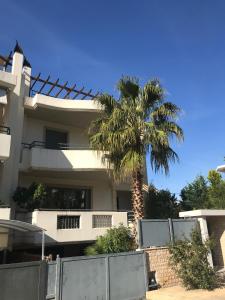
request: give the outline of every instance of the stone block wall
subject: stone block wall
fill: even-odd
[[[215,246],[212,252],[213,259],[213,263],[215,267],[224,267],[225,263],[225,217],[223,216],[218,216],[214,217],[207,217],[207,222],[208,226],[209,236],[212,237],[215,243]]]
[[[174,272],[169,264],[169,258],[170,256],[169,251],[167,247],[153,247],[155,248],[150,248],[144,249],[147,255],[147,261],[148,271],[155,271],[156,273],[156,280],[158,284],[162,287],[166,287],[178,285],[181,283],[180,279],[176,276],[175,272]]]

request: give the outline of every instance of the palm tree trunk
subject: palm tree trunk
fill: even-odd
[[[132,173],[132,208],[134,215],[134,219],[133,234],[136,241],[137,243],[137,232],[138,220],[143,219],[144,217],[144,212],[143,195],[142,188],[143,180],[143,176],[140,170],[137,171]]]

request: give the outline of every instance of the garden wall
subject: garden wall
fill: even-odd
[[[225,265],[225,217],[223,216],[218,216],[214,217],[207,217],[207,221],[209,234],[212,239],[214,240],[215,244],[214,248],[212,252],[213,259],[213,263],[215,267],[223,268]]]
[[[144,249],[147,255],[147,264],[148,272],[155,271],[156,273],[156,280],[158,284],[162,287],[167,287],[172,286],[179,285],[181,282],[172,269],[169,264],[169,260],[170,256],[169,251],[167,247],[151,247],[153,248],[148,248]]]

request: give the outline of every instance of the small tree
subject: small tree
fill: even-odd
[[[158,190],[152,185],[150,185],[149,188],[148,192],[148,196],[146,198],[144,208],[145,206],[145,218],[154,219],[156,219],[177,218],[179,214],[179,209],[180,209],[178,201],[174,193],[173,195],[169,190]]]
[[[207,208],[209,207],[208,192],[208,185],[207,181],[204,176],[200,176],[202,175],[196,177],[194,181],[188,184],[181,190],[181,195],[180,193],[181,199],[182,199],[180,204],[182,210],[187,210],[200,209]]]
[[[211,208],[224,209],[225,209],[225,182],[222,178],[221,174],[220,174],[214,170],[210,170],[208,174],[209,187],[208,190],[208,195],[210,206]]]
[[[203,243],[202,240],[200,230],[197,228],[192,231],[190,240],[186,239],[177,241],[175,244],[170,246],[169,249],[171,256],[171,264],[177,274],[181,279],[184,286],[188,289],[206,289],[211,290],[215,288],[216,284],[216,278],[215,273],[211,266],[209,265],[208,258],[209,251],[212,249],[213,243],[210,239]]]
[[[97,238],[97,240],[94,245],[87,247],[85,251],[86,255],[93,255],[111,253],[127,252],[133,250],[134,250],[134,246],[135,244],[129,228],[126,227],[122,225],[118,226],[120,227],[116,227],[109,229],[108,229],[106,234]]]

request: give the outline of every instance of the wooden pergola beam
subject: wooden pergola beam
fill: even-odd
[[[76,84],[75,84],[70,88],[68,88],[68,90],[64,97],[64,99],[66,99],[70,97],[68,96],[72,93],[70,92],[73,92],[75,87],[76,87]]]
[[[48,82],[50,78],[50,75],[49,75],[46,80],[45,80],[43,84],[39,90],[38,93],[40,94]]]
[[[49,96],[52,91],[57,85],[59,81],[59,77],[52,85],[50,89],[46,95]]]
[[[68,83],[68,80],[63,86],[61,85],[57,85],[60,89],[59,90],[55,96],[57,98],[61,92],[65,89]]]
[[[40,78],[41,73],[39,73],[38,76],[35,77],[31,76],[32,82],[33,80],[30,90],[33,90],[33,92],[41,93],[46,85],[50,85],[51,87],[47,93],[42,93],[48,96],[53,96],[51,94],[54,88],[59,88],[58,92],[54,95],[54,97],[58,97],[63,90],[67,91],[63,98],[66,99],[68,99],[71,93],[75,93],[75,95],[70,99],[77,99],[75,98],[79,95],[83,95],[82,99],[84,99],[87,97],[93,98],[97,96],[93,94],[91,94],[92,90],[92,89],[87,92],[84,91],[84,87],[83,86],[80,90],[76,89],[75,90],[76,84],[70,87],[67,86],[68,82],[68,80],[64,85],[60,84],[59,85],[59,80],[58,78],[55,82],[49,81],[50,77],[49,75],[47,79],[44,79]],[[35,85],[38,82],[43,83],[39,91],[34,91],[33,89]]]

